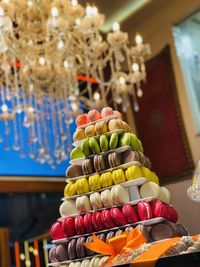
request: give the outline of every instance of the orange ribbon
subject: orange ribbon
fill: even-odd
[[[130,232],[131,233],[125,232],[118,236],[111,238],[108,242],[108,244],[103,241],[100,239],[95,235],[93,235],[93,242],[89,243],[84,243],[85,246],[89,249],[97,253],[110,256],[108,259],[102,266],[107,263],[112,259],[118,254],[127,249],[135,250],[136,249],[147,241],[143,234],[142,233],[137,227]]]

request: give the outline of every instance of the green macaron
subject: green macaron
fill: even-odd
[[[100,146],[97,140],[95,139],[97,138],[92,137],[90,138],[89,139],[89,144],[90,148],[93,153],[93,154],[97,154],[101,152]]]
[[[110,136],[109,147],[110,149],[114,149],[117,148],[118,144],[118,140],[119,138],[117,133],[112,133],[111,138]]]
[[[100,147],[102,152],[106,152],[109,148],[108,139],[106,135],[101,135],[100,140],[99,138]]]
[[[74,148],[71,152],[70,155],[70,159],[73,160],[80,158],[84,158],[84,155],[80,147],[76,147],[78,148]]]
[[[88,156],[92,154],[90,147],[89,140],[90,139],[84,139],[81,145],[81,147],[82,153],[86,156]]]

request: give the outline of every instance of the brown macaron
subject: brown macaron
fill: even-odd
[[[180,237],[189,235],[187,229],[181,224],[176,224],[176,226],[178,229],[179,235]]]
[[[121,159],[120,154],[119,154],[115,152],[114,153],[110,153],[108,156],[108,161],[110,168],[113,168],[118,166],[121,165]]]
[[[85,159],[82,164],[82,171],[84,175],[88,175],[94,173],[94,168],[92,159]]]
[[[84,245],[85,241],[86,243],[86,239],[85,237],[81,237],[77,239],[76,246],[76,252],[77,258],[84,258],[86,255],[86,249]]]
[[[60,244],[56,246],[56,259],[60,262],[64,261],[69,260],[69,258],[66,244]]]
[[[150,237],[152,241],[158,241],[164,239],[171,238],[177,236],[178,236],[177,230],[176,227],[174,227],[172,223],[166,222],[162,223],[160,223],[153,225],[152,226],[150,232]]]
[[[95,255],[95,252],[92,251],[87,248],[86,249],[87,256],[91,256]],[[92,236],[88,236],[87,240],[86,238],[86,243],[90,243],[94,241],[93,240]]]
[[[123,230],[119,229],[115,234],[115,236],[118,236],[122,234],[123,232]]]
[[[106,165],[105,160],[103,155],[95,155],[93,161],[94,159],[94,167],[96,171],[96,172],[100,172],[105,170],[106,169]]]
[[[97,237],[103,241],[105,242],[106,240],[106,234],[104,233],[102,233],[97,236]]]
[[[68,167],[66,171],[66,176],[67,178],[71,178],[78,177],[83,175],[82,167],[78,165],[72,165]]]
[[[69,242],[68,247],[68,255],[70,260],[73,260],[77,258],[76,251],[76,239],[73,239]]]
[[[137,151],[128,150],[124,152],[122,156],[123,159],[123,163],[126,163],[134,161],[140,161],[140,157]]]
[[[49,251],[49,259],[51,263],[59,262],[58,261],[56,258],[56,246],[53,246]]]

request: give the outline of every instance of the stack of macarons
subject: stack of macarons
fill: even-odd
[[[140,152],[131,150],[132,149],[127,149],[126,151],[121,153],[113,152],[105,154],[98,154],[93,157],[88,158],[83,160],[81,165],[71,165],[67,168],[66,173],[66,177],[69,179],[91,174],[96,173],[102,172],[109,169],[115,168],[121,165],[133,162],[133,163],[138,162],[148,169],[151,169],[151,163],[149,159]]]
[[[87,212],[82,215],[78,215],[71,217],[69,216],[62,219],[62,222],[58,221],[52,226],[51,230],[51,234],[53,239],[57,239],[58,232],[65,236],[66,238],[70,238],[79,235],[89,234],[95,232],[99,232],[104,230],[135,223],[148,220],[155,218],[161,217],[176,224],[178,218],[178,214],[173,207],[159,200],[151,202],[141,201],[136,205],[132,205],[128,203],[125,204],[121,207],[114,207],[97,211]]]
[[[100,190],[104,188],[110,187],[117,184],[121,184],[127,181],[135,180],[135,179],[143,177],[150,181],[152,181],[157,184],[159,184],[159,182],[158,178],[155,173],[154,173],[147,168],[145,167],[141,167],[134,165],[125,170],[121,168],[115,169],[112,171],[104,172],[100,174],[98,173],[91,175],[87,177],[80,178],[75,181],[68,181],[64,191],[64,197],[69,197],[77,195],[86,193]]]
[[[135,134],[131,133],[126,133],[120,134],[116,132],[114,132],[109,136],[105,136],[107,135],[103,134],[98,138],[93,137],[87,138],[82,141],[81,146],[79,146],[75,148],[71,151],[70,156],[71,160],[75,160],[80,158],[89,157],[89,156],[116,149],[120,147],[128,146],[132,148],[134,151],[138,151],[143,153],[143,149],[142,145],[140,141]]]

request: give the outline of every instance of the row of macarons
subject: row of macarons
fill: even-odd
[[[122,119],[122,114],[119,112],[114,110],[110,107],[104,107],[99,113],[99,111],[94,109],[89,111],[88,113],[82,114],[78,116],[77,115],[76,122],[76,126],[78,127],[85,126],[90,123],[95,122],[99,120],[104,119],[111,116],[115,116],[121,119]]]
[[[126,146],[130,146],[133,150],[142,152],[143,154],[143,148],[141,142],[134,133],[125,133],[121,134],[114,132],[116,133],[112,133],[110,137],[108,137],[105,135],[101,135],[101,137],[99,138],[91,137],[83,140],[83,141],[80,146],[76,147],[71,151],[70,155],[70,159],[73,160],[80,158],[82,158],[101,153],[102,152],[106,152],[117,148]]]
[[[120,153],[112,152],[106,155],[101,154],[97,155],[91,158],[84,159],[81,165],[71,165],[67,168],[66,173],[66,177],[69,179],[79,177],[85,175],[89,175],[95,173],[99,173],[109,169],[115,168],[123,164],[129,163],[135,161],[140,163],[145,167],[151,169],[151,163],[150,161],[143,153],[135,151],[128,149],[127,151]]]
[[[132,132],[131,127],[124,121],[118,118],[111,118],[109,119],[104,121],[102,120],[86,127],[84,128],[77,128],[75,132],[74,133],[73,138],[74,142],[80,141],[90,137],[97,137],[100,135],[104,134],[108,135],[114,131],[119,130],[127,132]]]
[[[173,207],[159,200],[156,200],[151,202],[141,201],[136,205],[125,204],[121,207],[114,207],[109,209],[105,209],[100,211],[88,212],[83,215],[78,215],[74,217],[66,217],[60,220],[53,224],[50,231],[52,239],[54,240],[62,238],[69,238],[95,232],[99,232],[104,230],[135,223],[148,220],[155,218],[161,217],[171,222],[176,223],[178,219],[178,215]]]
[[[100,190],[104,188],[110,187],[114,185],[123,183],[127,181],[135,180],[135,179],[143,177],[158,184],[159,184],[159,180],[156,174],[145,167],[141,167],[134,165],[130,167],[129,167],[125,170],[120,168],[109,172],[105,172],[101,174],[95,174],[88,177],[81,178],[75,181],[69,181],[66,186],[64,190],[64,196],[65,198],[77,195],[79,195],[95,191]]]
[[[72,239],[68,242],[60,244],[55,244],[51,249],[49,253],[49,258],[52,263],[78,259],[86,257],[94,256],[96,253],[88,249],[84,245],[84,243],[88,243],[92,242],[92,235],[86,237],[82,236],[77,239],[76,238]],[[188,233],[184,226],[180,224],[176,224],[166,221],[147,226],[143,224],[139,224],[137,227],[143,234],[146,238],[148,242],[153,242],[168,238],[186,236],[188,235]],[[124,229],[118,229],[99,234],[97,237],[103,241],[107,243],[112,238],[121,235],[125,231],[130,232],[135,228],[132,226],[128,226]]]
[[[133,191],[129,192],[129,188],[126,188],[120,185],[114,185],[111,189],[107,189],[99,193],[99,192],[92,193],[90,196],[85,195],[77,197],[76,200],[69,199],[65,201],[61,204],[59,209],[61,217],[76,215],[80,213],[84,213],[89,211],[102,209],[110,207],[117,205],[122,205],[128,202],[134,201],[138,201],[138,203],[140,199],[150,198],[154,198],[159,199],[165,203],[169,203],[171,195],[168,189],[164,187],[161,187],[156,184],[152,182],[145,182],[140,188],[140,189],[134,192]]]

